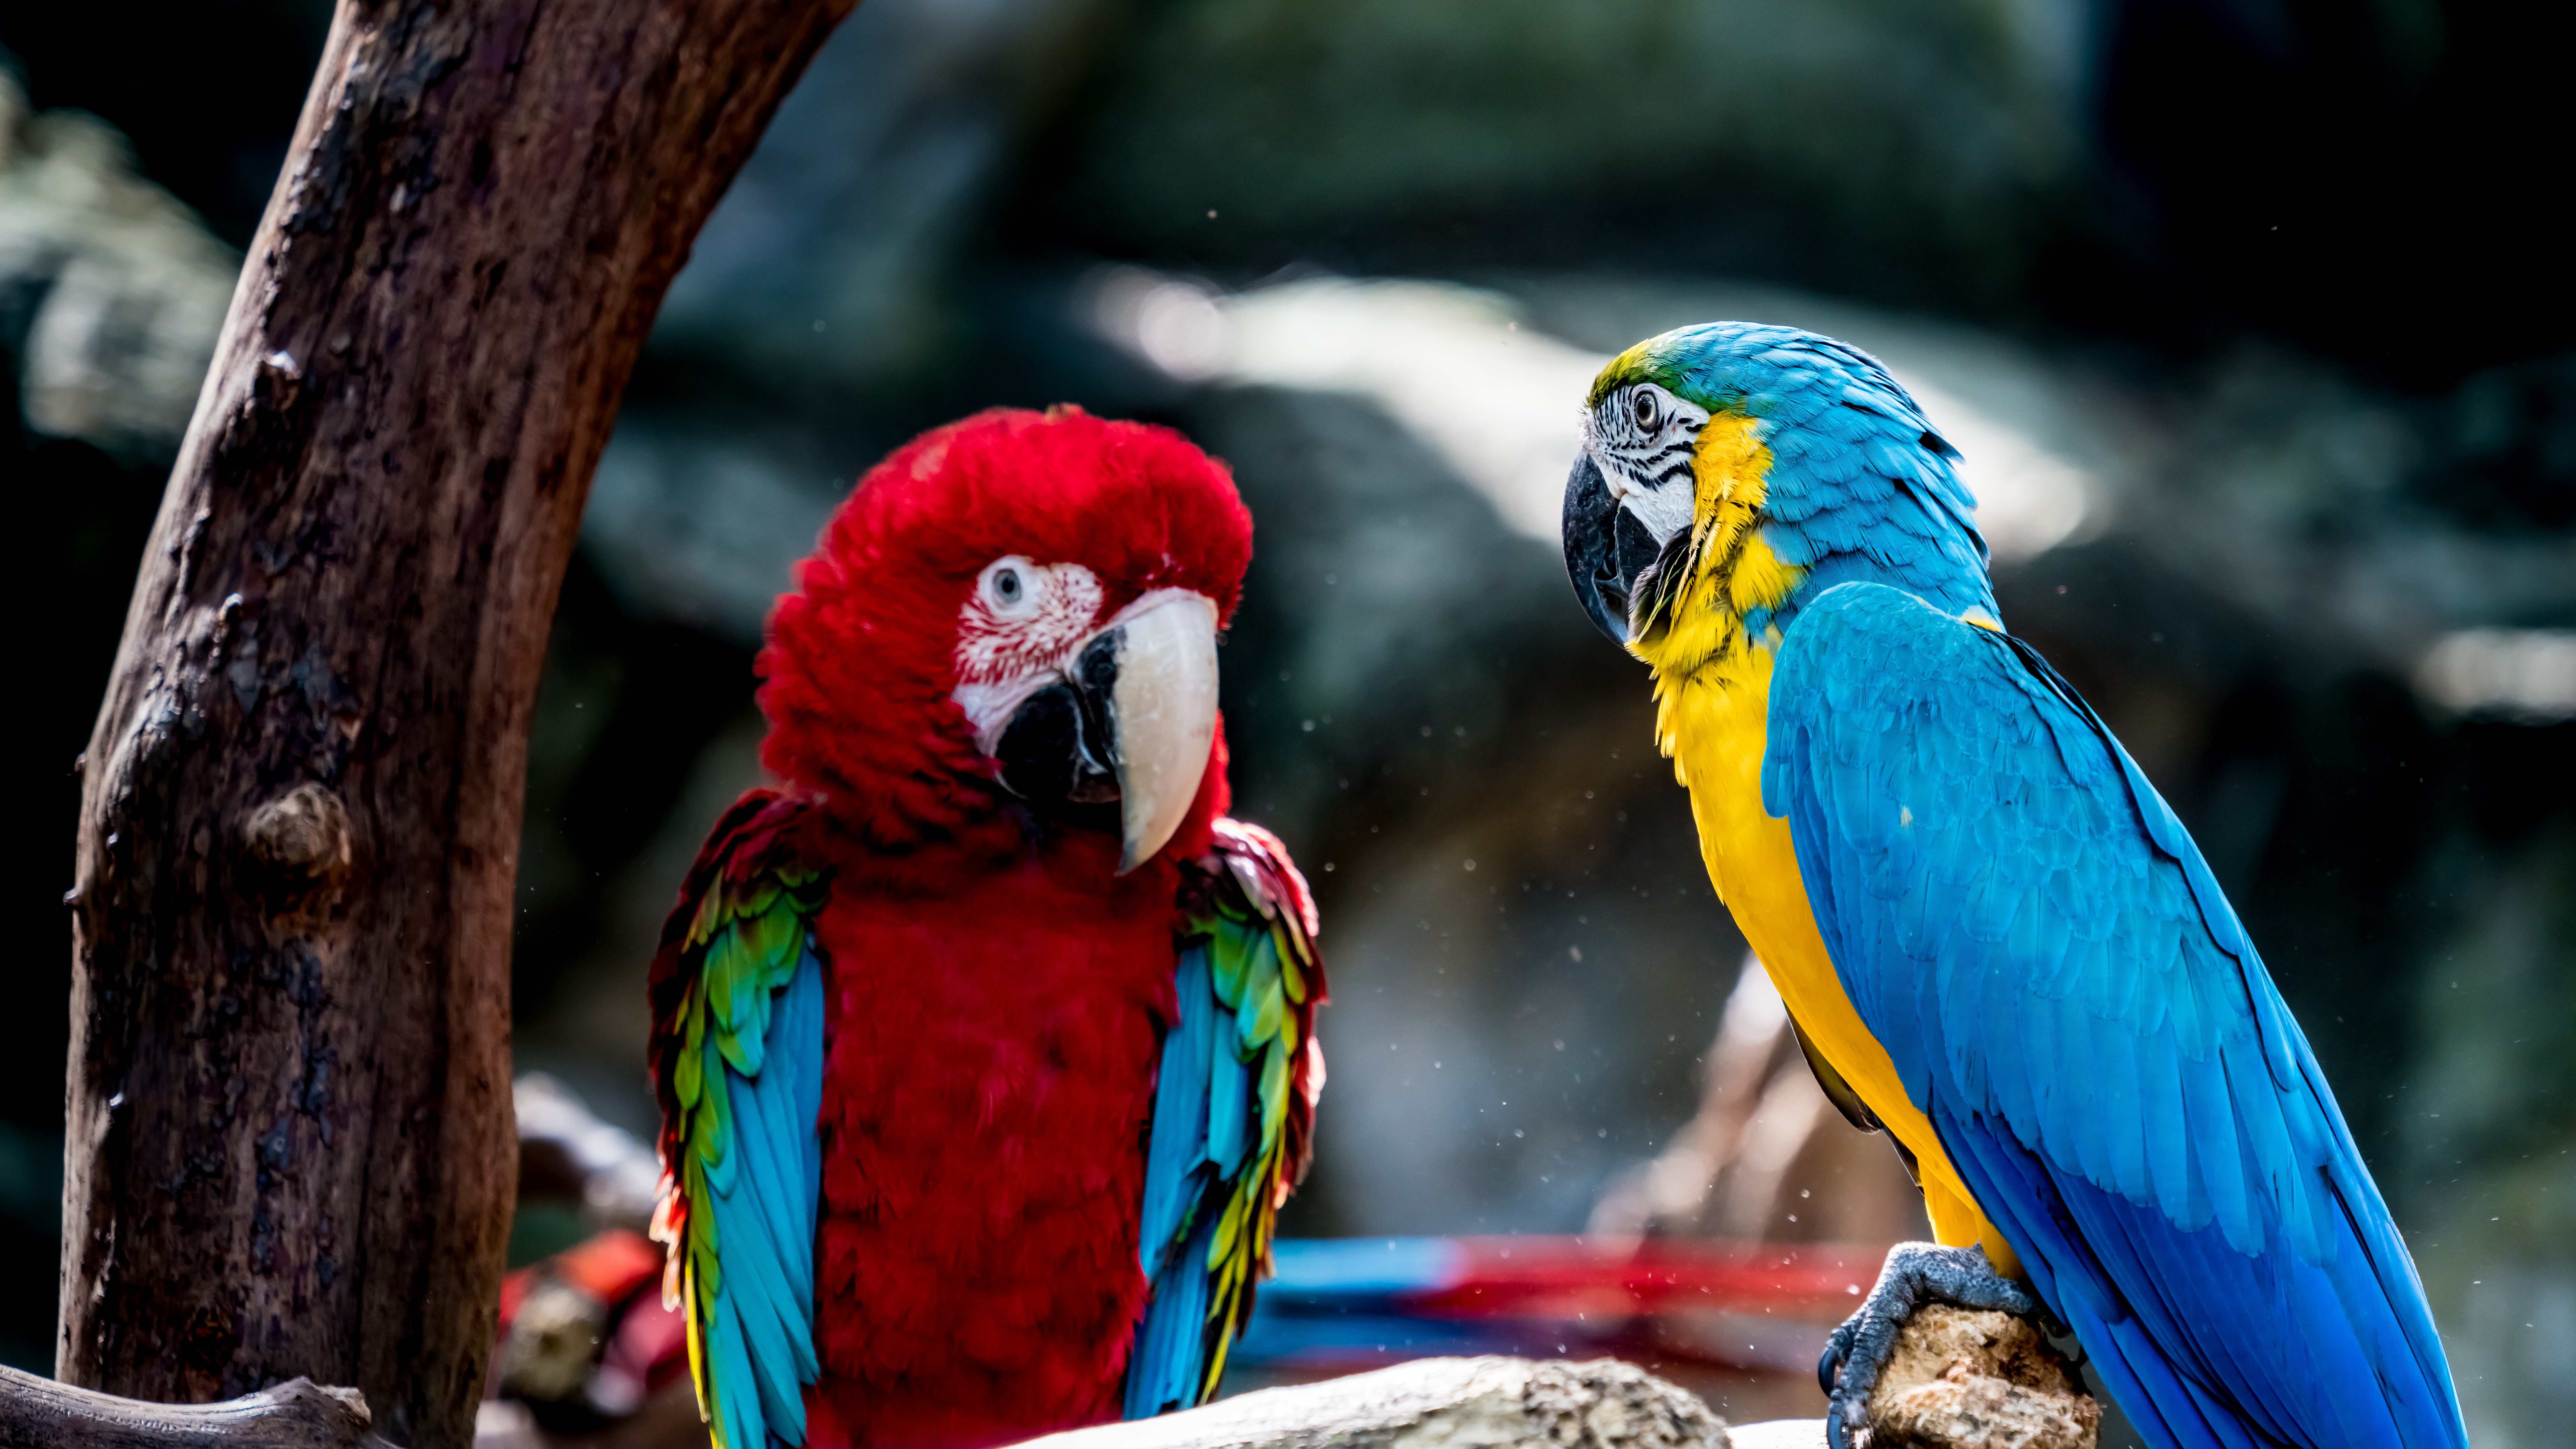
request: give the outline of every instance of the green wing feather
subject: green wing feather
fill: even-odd
[[[1268,1271],[1276,1213],[1310,1162],[1314,1103],[1324,1073],[1312,1026],[1324,993],[1312,900],[1279,842],[1257,826],[1221,819],[1212,851],[1189,864],[1182,896],[1177,987],[1180,1015],[1167,1037],[1149,1151],[1140,1250],[1155,1291],[1131,1355],[1125,1411],[1136,1418],[1212,1397],[1234,1340],[1250,1314],[1256,1280]]]
[[[762,789],[746,795],[719,823],[690,874],[668,923],[652,974],[654,1075],[665,1118],[661,1146],[666,1178],[653,1234],[669,1248],[664,1298],[685,1313],[692,1380],[719,1446],[762,1449],[773,1434],[791,1445],[803,1439],[801,1385],[814,1379],[811,1237],[818,1150],[813,1142],[812,1103],[819,1084],[819,965],[809,935],[827,888],[823,874],[800,864],[789,838],[804,812],[802,803]],[[728,1259],[726,1238],[747,1234]],[[814,1019],[780,1020],[781,1009]]]

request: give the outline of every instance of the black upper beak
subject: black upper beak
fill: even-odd
[[[1579,455],[1567,481],[1562,519],[1562,539],[1568,573],[1577,597],[1596,626],[1611,641],[1624,647],[1630,638],[1631,597],[1639,576],[1655,561],[1660,551],[1651,531],[1612,496],[1588,450]]]

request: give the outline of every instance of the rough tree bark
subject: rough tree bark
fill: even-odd
[[[260,227],[144,561],[116,668],[88,753],[78,856],[59,1375],[68,1382],[150,1400],[210,1400],[297,1375],[362,1388],[380,1431],[407,1445],[466,1445],[486,1358],[512,1194],[507,965],[527,726],[549,622],[589,481],[639,346],[688,244],[803,65],[853,0],[342,0],[281,184]]]

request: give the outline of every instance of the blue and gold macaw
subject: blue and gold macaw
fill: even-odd
[[[1578,594],[1600,628],[1653,667],[1659,742],[1688,790],[1712,881],[1778,986],[1821,1083],[1856,1122],[1889,1131],[1921,1184],[1938,1245],[1904,1245],[1820,1364],[1835,1449],[1860,1414],[1906,1312],[1924,1298],[2052,1316],[2078,1338],[2114,1398],[2155,1445],[2232,1448],[2466,1445],[2450,1374],[2414,1267],[2304,1037],[2191,837],[2102,720],[2034,649],[2003,630],[1956,451],[1873,357],[1798,329],[1723,322],[1664,333],[1616,357],[1595,380],[1564,510],[1565,556]]]

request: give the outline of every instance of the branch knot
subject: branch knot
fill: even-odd
[[[244,848],[259,899],[266,913],[282,925],[310,927],[327,918],[348,875],[355,851],[347,810],[337,794],[322,784],[307,781],[251,811],[243,827]]]

